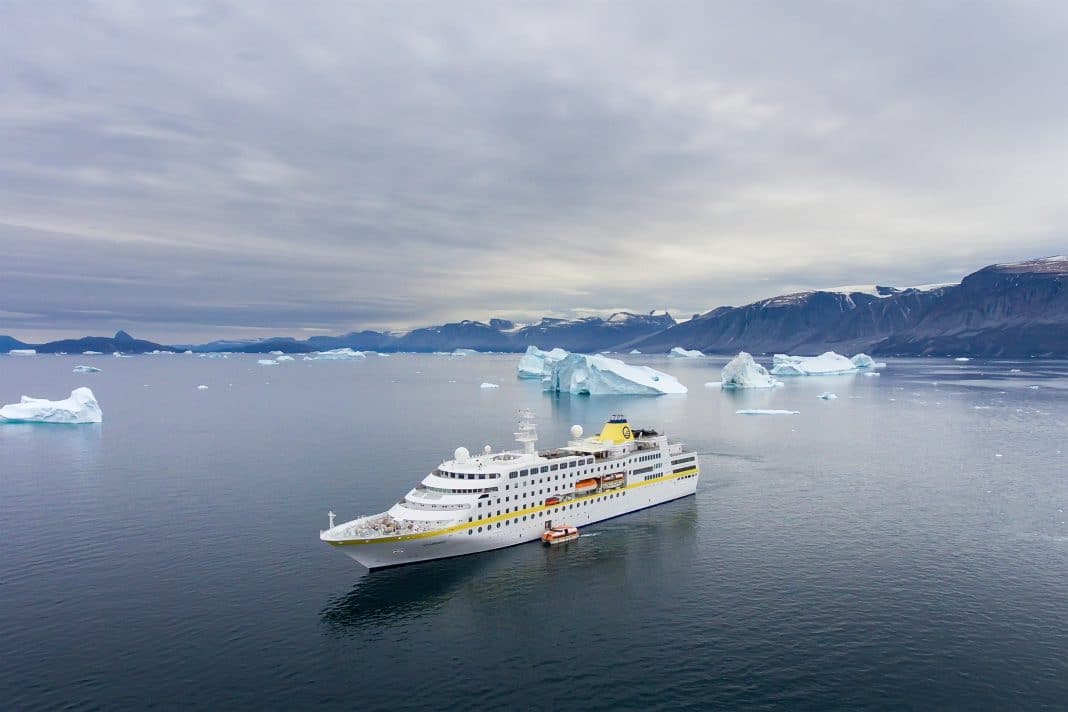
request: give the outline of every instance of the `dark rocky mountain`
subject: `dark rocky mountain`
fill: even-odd
[[[512,351],[521,351],[532,345],[548,348],[559,347],[572,351],[593,352],[608,350],[617,350],[629,343],[659,333],[676,325],[676,321],[667,313],[636,314],[627,312],[617,312],[605,319],[598,317],[589,317],[571,320],[544,318],[537,324],[518,329],[511,337]]]
[[[0,353],[6,353],[14,349],[19,349],[28,348],[30,346],[10,336],[4,335],[0,335]]]
[[[131,354],[144,353],[156,350],[165,351],[174,351],[173,347],[134,338],[124,331],[119,330],[114,337],[85,337],[78,339],[69,339],[45,343],[33,346],[39,353],[66,353],[75,354],[87,351],[98,351],[104,353],[111,353],[118,352]]]
[[[992,265],[964,278],[960,285],[900,290],[880,286],[871,293],[816,291],[780,296],[740,307],[721,307],[633,344],[646,352],[666,351],[675,345],[715,353],[757,352],[817,353],[831,348],[845,354],[860,351],[883,355],[1068,356],[1068,258],[1049,258],[1005,265]]]
[[[451,351],[457,348],[467,348],[482,351],[512,351],[511,344],[508,334],[483,322],[465,320],[459,322],[424,328],[414,330],[402,336],[396,342],[392,350],[418,352]]]

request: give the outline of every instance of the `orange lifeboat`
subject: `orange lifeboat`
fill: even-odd
[[[558,545],[579,539],[579,531],[577,527],[566,525],[559,525],[553,527],[542,534],[541,539],[543,545],[548,546]]]
[[[544,505],[549,506],[558,505],[561,501],[559,497],[549,497],[544,500]]]
[[[575,490],[580,493],[589,492],[597,488],[598,484],[598,480],[594,478],[589,478],[577,482],[575,486]]]

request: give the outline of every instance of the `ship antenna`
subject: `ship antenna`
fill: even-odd
[[[524,409],[519,412],[520,419],[517,432],[515,433],[516,441],[522,444],[526,454],[535,454],[535,443],[538,439],[537,432],[537,427],[534,414],[530,409]]]

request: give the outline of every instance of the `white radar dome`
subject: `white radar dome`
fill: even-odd
[[[577,439],[581,437],[583,433],[583,429],[581,425],[576,424],[571,427],[570,432],[573,438]]]
[[[492,447],[489,445],[485,445],[482,451],[486,454],[490,454],[492,451]]]
[[[458,447],[454,452],[454,458],[456,462],[461,463],[465,462],[469,459],[470,455],[469,450],[465,447]]]

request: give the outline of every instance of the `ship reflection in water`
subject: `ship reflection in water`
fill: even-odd
[[[473,596],[484,604],[499,602],[526,606],[533,596],[545,597],[548,591],[579,591],[587,580],[611,591],[640,580],[658,570],[658,566],[692,554],[696,542],[697,502],[691,497],[634,513],[582,529],[580,540],[549,549],[532,541],[512,548],[364,573],[347,593],[332,598],[321,611],[321,619],[335,635],[363,631],[398,623],[408,624],[421,617],[434,616],[457,600],[469,602]]]

